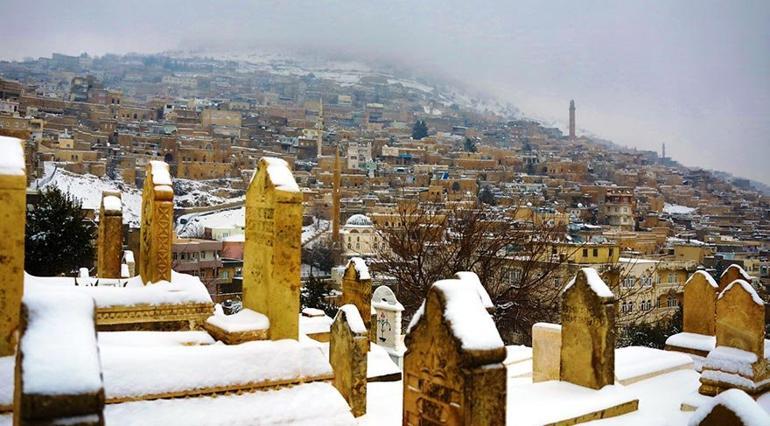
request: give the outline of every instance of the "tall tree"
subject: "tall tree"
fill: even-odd
[[[86,218],[81,201],[56,187],[52,187],[41,192],[39,202],[27,211],[25,239],[25,270],[34,275],[51,276],[74,273],[81,267],[91,267],[93,263],[93,241],[95,227],[92,221]]]
[[[427,125],[424,120],[417,120],[414,125],[412,131],[412,139],[419,140],[427,136],[428,136],[428,129]]]

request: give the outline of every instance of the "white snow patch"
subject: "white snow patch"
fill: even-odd
[[[289,192],[299,192],[299,188],[296,182],[287,162],[283,159],[272,157],[263,157],[263,159],[267,165],[267,173],[270,179],[270,180],[277,189]]]
[[[75,286],[75,279],[66,277],[37,277],[25,273],[25,290],[41,288],[46,291],[55,289],[71,292],[81,292],[93,297],[98,308],[107,308],[117,306],[154,305],[199,303],[213,303],[206,288],[198,277],[172,271],[172,282],[163,281],[142,286],[139,276],[128,279],[126,287],[101,285],[97,286]]]
[[[117,212],[122,212],[122,203],[120,198],[116,196],[112,195],[107,196],[103,197],[102,202],[104,207],[104,211]]]
[[[665,203],[664,204],[663,212],[670,214],[676,214],[683,215],[692,214],[696,209],[681,205]]]
[[[245,308],[234,314],[228,316],[223,313],[217,312],[207,319],[207,323],[215,326],[227,332],[232,333],[244,332],[262,330],[268,330],[270,325],[269,318],[265,315],[247,308]]]
[[[24,176],[26,173],[23,141],[17,138],[4,136],[0,136],[0,175],[7,175]]]
[[[752,281],[751,275],[750,277],[747,272],[740,266],[736,264],[731,264],[724,270],[720,276],[720,278],[725,276],[728,272],[729,270],[733,269],[737,270],[738,274],[742,277],[742,279],[748,282]]]
[[[327,359],[319,348],[305,345],[293,340],[244,342],[238,345],[225,345],[221,344],[194,346],[139,346],[131,347],[107,345],[100,345],[106,394],[108,398],[140,396],[228,386],[239,386],[268,381],[294,380],[334,374]],[[163,366],[163,374],[158,374],[158,370],[147,366]],[[212,366],[218,366],[216,372],[212,375]]]
[[[657,349],[645,347],[632,346],[617,349],[615,352],[615,376],[616,380],[624,383],[631,380],[638,380],[647,376],[656,375],[680,369],[693,369],[693,362],[691,358],[685,354],[671,351],[665,351]]]
[[[761,306],[764,306],[764,302],[759,296],[756,291],[749,283],[742,279],[738,279],[729,284],[720,294],[718,297],[719,299],[723,298],[725,294],[731,290],[736,284],[742,287],[745,291],[751,295],[753,302]]]
[[[667,338],[666,345],[682,348],[692,349],[700,351],[708,352],[714,349],[716,344],[716,337],[712,335],[704,335],[695,333],[681,332]]]
[[[299,316],[299,326],[300,334],[307,335],[329,333],[333,319],[326,315],[309,317],[301,314]]]
[[[348,263],[348,267],[352,263],[358,275],[358,278],[362,280],[367,280],[371,279],[368,267],[363,259],[359,257],[352,257]]]
[[[367,330],[358,310],[355,305],[347,304],[340,307],[337,315],[340,315],[340,312],[344,312],[349,326],[351,330],[354,334],[367,334]]]
[[[214,344],[215,340],[205,331],[171,331],[167,332],[153,331],[120,331],[118,332],[98,332],[98,341],[100,345],[123,346],[180,346],[207,345]]]
[[[473,272],[467,271],[461,271],[456,273],[455,274],[455,278],[466,281],[472,283],[475,287],[483,307],[486,309],[494,308],[494,305],[488,293],[482,284],[477,274]]]
[[[154,425],[165,425],[184,424],[188,426],[204,426],[289,425],[313,426],[321,424],[334,426],[356,424],[347,403],[338,391],[329,383],[316,382],[303,384],[291,387],[234,395],[222,395],[214,397],[183,398],[177,399],[162,399],[150,401],[141,401],[107,405],[104,411],[105,423],[113,426]]]
[[[442,292],[446,300],[446,304],[443,316],[450,324],[454,334],[461,342],[463,349],[470,350],[484,350],[495,349],[505,347],[492,318],[482,304],[475,283],[466,280],[453,279],[437,281],[433,287]]]
[[[688,425],[695,426],[705,419],[717,405],[722,405],[736,414],[741,420],[745,426],[767,426],[770,422],[770,415],[764,411],[760,405],[752,399],[749,395],[742,391],[737,389],[730,389],[719,394],[700,407],[696,411],[690,419]]]
[[[367,354],[367,378],[388,376],[400,373],[401,371],[397,365],[393,361],[386,349],[376,344],[371,344],[369,352]]]
[[[705,271],[701,270],[698,270],[690,276],[690,277],[685,284],[685,289],[690,282],[696,275],[701,276],[703,276],[709,285],[714,288],[718,288],[718,284],[710,274]]]
[[[170,175],[169,168],[168,164],[162,161],[156,161],[154,160],[149,162],[151,170],[153,184],[156,186],[162,185],[163,186],[172,186],[172,180]]]
[[[601,278],[598,273],[594,268],[583,268],[577,273],[584,273],[587,279],[587,283],[593,292],[602,298],[614,298],[614,295],[606,284]],[[565,292],[575,284],[576,277],[573,278],[564,289]]]
[[[94,320],[95,308],[93,299],[85,295],[64,291],[47,290],[45,291],[25,291],[23,302],[27,309],[28,316],[26,329],[18,346],[23,355],[23,366],[22,377],[25,393],[48,395],[94,394],[102,388],[100,369],[100,362]]]
[[[13,403],[14,379],[15,356],[6,356],[4,357],[0,357],[0,407],[10,407]]]

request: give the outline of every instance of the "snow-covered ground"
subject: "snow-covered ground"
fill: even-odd
[[[665,213],[677,215],[686,215],[694,213],[696,209],[681,205],[665,203],[663,210]]]
[[[118,191],[122,193],[123,215],[123,222],[135,226],[139,226],[141,210],[141,190],[129,187],[121,181],[117,181],[88,174],[78,175],[59,168],[53,162],[46,162],[44,168],[44,176],[31,184],[33,188],[45,189],[55,186],[62,191],[70,194],[81,201],[84,208],[98,210],[101,204],[102,192],[107,191]]]

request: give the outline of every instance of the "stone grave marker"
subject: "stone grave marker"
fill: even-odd
[[[614,356],[616,333],[615,327],[616,299],[594,268],[582,268],[563,291],[561,312],[562,328],[560,359],[560,380],[595,389],[614,384]]]
[[[271,323],[268,335],[271,340],[286,339],[297,339],[299,332],[300,259],[302,214],[302,196],[287,163],[281,158],[262,157],[247,189],[243,277],[243,303],[245,307],[266,315]]]

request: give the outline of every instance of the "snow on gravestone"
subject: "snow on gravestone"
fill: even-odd
[[[297,339],[299,334],[300,259],[302,214],[302,196],[286,161],[277,158],[262,157],[248,186],[245,205],[246,217],[243,276],[243,306],[266,315],[270,323],[268,336],[271,340],[286,339]]]
[[[103,424],[102,413],[105,399],[101,371],[95,321],[95,304],[93,298],[79,292],[47,290],[33,290],[25,294],[21,311],[21,333],[15,373],[14,415],[21,424],[55,424],[68,418],[77,417],[81,425],[94,425]]]
[[[142,206],[140,236],[139,273],[144,283],[152,283],[171,280],[171,252],[173,232],[173,190],[168,164],[161,161],[151,161],[147,164],[142,197]]]
[[[594,389],[598,389],[614,383],[614,363],[616,299],[594,268],[582,268],[563,290],[561,303],[562,337],[560,359],[560,380]]]
[[[739,278],[730,284],[719,295],[716,305],[717,316],[716,325],[716,347],[708,355],[704,363],[699,393],[709,395],[714,395],[728,388],[739,388],[751,394],[758,394],[770,388],[764,350],[765,338],[765,304],[750,284]]]
[[[372,283],[368,268],[363,259],[356,257],[352,257],[347,265],[342,280],[342,305],[351,304],[357,308],[367,330],[370,330],[371,324],[371,309]]]
[[[415,314],[407,331],[406,342],[407,351],[404,357],[403,424],[408,425],[435,423],[454,425],[501,425],[505,423],[507,402],[506,371],[503,362],[506,356],[506,350],[494,323],[484,306],[477,287],[472,280],[449,279],[438,281],[432,285],[422,306]]]
[[[100,205],[99,222],[97,244],[97,277],[102,278],[122,278],[121,267],[123,240],[122,205],[120,192],[104,191],[102,194],[102,200]]]
[[[720,276],[719,285],[719,292],[723,291],[726,287],[734,281],[740,279],[749,283],[753,282],[751,278],[742,267],[736,264],[731,264],[724,270]]]
[[[332,324],[329,351],[329,357],[334,373],[334,385],[348,403],[354,416],[358,417],[366,413],[367,361],[367,354],[369,342],[367,329],[358,310],[353,304],[346,304],[339,309]]]
[[[766,426],[770,424],[770,417],[756,401],[744,392],[736,389],[731,389],[721,393],[707,402],[697,409],[688,422],[688,426],[725,426],[729,425],[740,426]]]
[[[397,300],[392,290],[386,286],[379,286],[374,292],[372,298],[372,306],[376,314],[376,332],[375,343],[395,353],[400,353],[404,349],[401,337],[402,315],[404,308]]]
[[[0,234],[4,236],[0,240],[0,357],[14,354],[16,345],[16,331],[19,325],[19,312],[23,290],[24,270],[25,217],[26,207],[26,174],[23,145],[20,139],[0,136],[0,196]]]
[[[716,303],[719,286],[707,272],[703,271],[696,271],[686,282],[684,288],[683,321],[683,332],[705,335],[715,335],[716,308]]]

